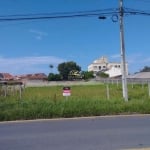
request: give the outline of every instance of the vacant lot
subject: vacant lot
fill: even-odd
[[[63,97],[62,92],[63,94],[63,85],[54,86],[30,87],[25,88],[20,99],[18,92],[11,93],[6,97],[0,96],[0,121],[9,120],[31,119],[46,118],[72,117],[87,116],[94,116],[105,115],[120,114],[143,113],[150,113],[150,100],[148,92],[148,88],[147,84],[143,85],[137,84],[133,86],[128,84],[129,101],[125,103],[122,97],[122,88],[121,84],[110,84],[106,86],[106,84],[79,85],[70,85],[71,89],[71,96],[67,97]]]

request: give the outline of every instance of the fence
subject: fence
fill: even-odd
[[[19,94],[20,99],[22,96],[22,91],[24,87],[24,86],[23,82],[17,81],[0,81],[0,95],[5,97],[9,95],[16,95],[14,94],[18,92]]]
[[[129,87],[131,84],[132,89],[133,88],[137,85],[141,85],[142,90],[144,87],[145,86],[147,86],[148,95],[150,98],[150,78],[146,79],[142,78],[143,79],[139,78],[141,79],[137,78],[127,78],[127,83]],[[110,99],[110,86],[108,85],[112,84],[116,84],[118,86],[122,83],[122,79],[121,78],[117,79],[105,78],[107,79],[98,78],[100,79],[95,79],[96,82],[98,82],[106,84],[106,93],[107,99]]]

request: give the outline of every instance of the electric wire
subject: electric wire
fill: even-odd
[[[100,9],[94,10],[80,11],[65,12],[60,12],[46,13],[41,13],[33,14],[35,13],[26,14],[22,14],[8,15],[0,15],[0,17],[22,17],[37,16],[43,16],[58,15],[65,15],[69,14],[67,15],[76,14],[82,14],[89,13],[104,12],[114,11],[117,10],[113,8],[110,8],[101,10]]]
[[[125,14],[134,15],[142,15],[149,16],[150,15],[150,11],[146,11],[133,9],[129,8],[125,8],[124,11]]]
[[[38,20],[43,20],[54,19],[58,19],[73,18],[84,17],[107,16],[119,15],[120,12],[119,9],[115,8],[117,9],[109,8],[111,9],[95,10],[82,11],[70,12],[63,12],[47,13],[29,14],[22,14],[10,15],[6,15],[0,16],[0,22],[6,22],[17,21],[21,21]],[[137,9],[125,8],[124,6],[123,11],[123,13],[126,15],[141,15],[150,16],[150,11],[136,10]]]
[[[118,12],[117,9],[113,11],[111,10],[113,9],[110,9],[104,12],[103,12],[104,10],[87,11],[73,12],[56,13],[54,13],[41,14],[37,14],[29,15],[31,14],[23,15],[14,15],[0,16],[0,22],[13,21],[18,21],[33,20],[51,19],[55,19],[68,18],[83,17],[90,17],[102,15],[111,15]]]

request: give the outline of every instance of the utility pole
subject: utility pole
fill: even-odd
[[[125,101],[128,101],[128,95],[127,82],[126,75],[127,77],[126,66],[125,51],[124,35],[123,19],[124,14],[123,5],[123,0],[119,0],[119,15],[120,31],[120,36],[121,52],[121,59],[122,75],[122,89],[123,97]]]

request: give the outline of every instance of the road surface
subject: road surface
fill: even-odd
[[[8,122],[0,122],[0,150],[117,150],[134,149],[139,148],[143,150],[145,149],[148,150],[148,147],[150,147],[150,115],[145,115],[147,116],[142,115],[138,116],[137,115],[133,116],[123,116],[101,117],[86,118],[74,119],[69,119],[47,120],[30,121]]]

